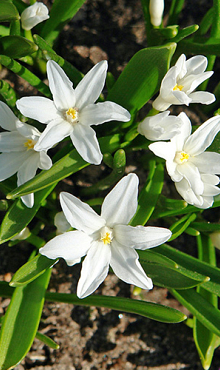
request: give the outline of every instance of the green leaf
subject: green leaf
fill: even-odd
[[[127,312],[137,314],[155,320],[168,323],[175,323],[180,322],[186,319],[186,316],[182,313],[172,308],[157,304],[149,302],[142,301],[131,299],[119,297],[106,296],[92,295],[83,299],[79,299],[76,295],[72,294],[56,293],[46,292],[45,299],[50,301],[57,302],[62,302],[77,305],[88,306],[105,307],[123,312]]]
[[[60,346],[57,343],[47,336],[39,332],[36,333],[36,338],[45,344],[49,347],[53,349],[59,349]]]
[[[171,292],[177,300],[187,308],[192,314],[196,316],[199,321],[207,328],[218,336],[220,336],[220,311],[211,304],[203,297],[193,289],[189,289],[187,290],[171,290]]]
[[[50,274],[50,269],[45,274],[40,277],[30,284],[24,287],[19,287],[15,289],[4,319],[0,333],[0,345],[1,349],[0,356],[0,370],[7,370],[12,368],[18,364],[25,356],[29,350],[35,337],[38,327],[44,302],[44,295],[49,282]]]
[[[24,56],[29,55],[37,51],[38,50],[38,46],[31,41],[21,36],[16,35],[12,36],[11,35],[9,36],[5,36],[0,38],[0,54],[6,55],[12,58],[20,58]]]
[[[15,236],[18,233],[24,229],[24,227],[28,225],[33,218],[37,212],[42,203],[55,187],[57,183],[55,183],[35,194],[35,200],[33,208],[27,208],[20,199],[19,199],[13,203],[9,210],[6,214],[2,222],[0,229],[0,244],[1,244]]]
[[[1,80],[0,81],[0,94],[3,99],[9,106],[13,108],[15,106],[17,99],[16,93],[9,83],[5,81]]]
[[[7,0],[1,0],[0,3],[0,22],[5,22],[5,21],[9,22],[13,20],[18,20],[20,16],[19,15],[17,8],[15,7],[13,3]]]
[[[220,224],[215,223],[203,222],[192,222],[191,226],[195,229],[201,232],[209,232],[220,231]]]
[[[51,97],[51,93],[49,87],[40,80],[42,79],[39,78],[22,65],[18,62],[9,57],[4,55],[0,55],[0,63],[9,69],[13,72],[21,77],[25,80],[32,86],[38,89],[39,92],[48,97]]]
[[[108,100],[115,102],[123,106],[131,112],[141,109],[158,90],[162,79],[166,73],[169,67],[171,58],[177,45],[173,43],[162,47],[155,47],[143,49],[136,53],[129,62],[109,93]]]
[[[188,227],[191,223],[191,222],[195,220],[197,216],[195,213],[190,214],[192,215],[186,215],[173,224],[170,228],[171,232],[172,230],[172,235],[169,241],[171,241],[175,239],[183,233]]]
[[[19,268],[14,275],[11,281],[10,282],[10,286],[15,287],[26,285],[31,282],[45,272],[46,270],[54,265],[58,259],[56,260],[52,260],[40,254],[38,254],[38,255]]]
[[[137,209],[136,213],[129,224],[133,226],[140,225],[145,225],[148,220],[153,212],[155,208],[158,198],[162,190],[163,186],[164,169],[162,164],[156,165],[156,161],[149,161],[150,171],[146,183],[139,196]]]
[[[51,169],[42,172],[29,181],[17,188],[6,196],[8,199],[12,199],[37,191],[53,184],[69,176],[83,168],[89,165],[89,163],[85,162],[75,149],[74,149],[65,156],[54,164]],[[102,153],[111,152],[117,149],[120,145],[120,137],[117,133],[116,135],[109,137],[101,138],[99,141]]]
[[[197,25],[192,25],[190,26],[189,26],[180,30],[177,35],[169,41],[171,41],[177,43],[181,41],[183,39],[196,32],[199,28],[199,26]]]
[[[191,271],[194,271],[206,276],[210,276],[210,281],[202,283],[202,287],[211,292],[216,294],[220,297],[220,282],[219,278],[220,274],[220,269],[216,267],[212,266],[208,263],[199,260],[187,254],[177,250],[165,244],[156,248],[157,253],[161,254],[169,258],[174,261],[179,265],[182,266]]]
[[[66,23],[73,18],[73,17],[77,12],[86,0],[55,0],[51,9],[50,13],[50,17],[45,23],[42,29],[40,34],[42,38],[46,40],[48,43],[52,44],[58,36]]]

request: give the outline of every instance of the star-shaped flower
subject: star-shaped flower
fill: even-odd
[[[220,189],[216,186],[219,182],[219,178],[215,175],[220,173],[220,153],[205,151],[211,144],[217,134],[220,130],[220,116],[213,117],[204,123],[191,135],[192,126],[190,121],[184,112],[179,115],[179,117],[182,121],[180,133],[172,138],[169,142],[156,142],[149,145],[149,149],[153,151],[158,156],[166,160],[166,166],[168,173],[175,184],[177,190],[180,194],[187,202],[200,208],[206,208],[212,205],[214,196],[220,193]]]
[[[45,20],[47,20],[49,18],[48,9],[43,3],[39,2],[36,2],[32,5],[27,7],[21,14],[21,20],[22,28],[26,30],[30,30],[38,24]]]
[[[104,86],[107,70],[107,61],[103,61],[97,64],[88,72],[74,90],[72,83],[59,65],[52,60],[47,62],[47,71],[50,89],[53,96],[53,101],[47,98],[41,97],[24,97],[17,101],[17,108],[26,116],[46,124],[48,124],[37,144],[34,150],[47,150],[68,136],[70,136],[74,146],[85,161],[95,164],[100,164],[102,157],[95,131],[89,126],[94,125],[98,125],[111,120],[116,120],[125,122],[130,120],[130,113],[119,105],[113,102],[108,101],[101,103],[94,104],[98,98]]]
[[[159,111],[164,111],[169,108],[171,104],[177,105],[181,105],[183,104],[188,105],[191,103],[195,103],[210,104],[215,101],[215,96],[208,92],[203,91],[199,91],[193,92],[201,83],[213,75],[213,71],[205,71],[207,64],[207,58],[201,55],[196,56],[192,57],[186,61],[186,57],[183,53],[179,58],[174,66],[170,68],[162,80],[160,89],[160,93],[153,103],[154,108]]]
[[[38,141],[41,133],[34,127],[20,121],[5,103],[0,102],[0,126],[9,132],[1,132],[0,135],[0,153],[0,181],[3,181],[17,172],[17,178],[18,176],[17,185],[19,186],[34,177],[38,168],[47,170],[52,166],[52,162],[50,158],[46,153],[46,151],[41,151],[39,152],[34,150],[34,146]],[[27,207],[31,208],[34,203],[34,194],[29,194],[22,197],[22,200]]]
[[[82,265],[81,275],[77,289],[77,294],[79,298],[83,298],[93,293],[106,277],[110,266],[118,277],[127,283],[136,285],[144,289],[151,289],[153,285],[151,279],[147,277],[143,269],[138,260],[138,255],[134,248],[143,250],[157,246],[168,240],[171,235],[170,230],[163,228],[138,226],[134,227],[127,225],[135,213],[137,208],[138,182],[138,177],[134,174],[129,174],[120,181],[106,197],[103,202],[100,216],[88,205],[69,193],[62,192],[60,195],[60,200],[63,211],[67,219],[71,226],[77,229],[57,236],[40,249],[40,253],[52,259],[60,257],[64,258],[69,265],[74,264],[76,260],[86,255]]]

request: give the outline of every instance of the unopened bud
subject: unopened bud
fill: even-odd
[[[149,7],[150,16],[151,20],[151,24],[154,26],[160,26],[161,22],[162,22],[162,18],[164,9],[164,0],[150,0]]]

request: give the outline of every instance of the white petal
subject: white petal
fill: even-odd
[[[87,252],[90,247],[91,240],[88,235],[82,232],[78,231],[69,231],[57,236],[45,244],[44,248],[40,248],[39,252],[43,255],[51,259],[55,259],[60,257],[65,259],[69,266],[71,262],[84,256]]]
[[[106,221],[108,227],[112,227],[116,224],[127,224],[135,213],[137,208],[138,186],[139,181],[137,175],[131,173],[120,180],[117,184],[105,198],[103,202],[101,211],[101,215]]]
[[[13,131],[16,130],[16,123],[18,120],[18,119],[14,114],[10,108],[4,103],[0,101],[0,126],[4,129],[9,131]]]
[[[79,110],[83,109],[86,106],[96,101],[100,95],[105,83],[106,76],[108,65],[106,60],[104,60],[96,64],[84,77],[77,86],[75,90],[76,96],[76,105]]]
[[[175,144],[174,146],[172,142],[156,142],[149,145],[149,149],[156,155],[160,157],[170,161],[174,159],[176,153],[176,149]]]
[[[154,227],[150,227],[138,226],[134,227],[127,225],[115,225],[113,229],[114,237],[120,244],[126,247],[134,248],[144,250],[150,248],[155,247],[165,242],[170,238],[172,234],[170,230],[164,228]]]
[[[189,95],[190,99],[191,97],[190,93],[198,87],[202,82],[211,77],[213,73],[212,71],[208,71],[197,75],[190,75],[184,78],[182,84],[184,85],[183,90]]]
[[[190,185],[190,186],[195,193],[200,195],[203,193],[204,187],[203,183],[201,179],[201,176],[198,169],[194,164],[189,161],[188,162],[178,165],[178,167],[177,168],[179,173],[183,175],[183,177],[187,180]]]
[[[32,5],[26,8],[21,14],[21,18],[22,28],[26,30],[30,30],[31,29],[38,24],[45,20],[49,18],[48,12],[48,8],[42,3],[41,2],[37,2]]]
[[[187,71],[186,58],[185,54],[181,54],[176,63],[175,64],[176,67],[178,72],[178,79],[180,79],[184,77],[186,75]]]
[[[17,130],[20,134],[21,135],[25,138],[31,139],[34,140],[38,140],[39,137],[41,133],[40,133],[38,129],[37,129],[33,126],[19,121],[17,123],[16,121],[16,126]]]
[[[206,57],[201,55],[197,55],[190,58],[186,61],[187,73],[187,75],[191,74],[196,75],[201,73],[204,72],[207,67],[207,59]]]
[[[34,193],[29,193],[31,194],[28,194],[24,196],[21,197],[22,202],[27,206],[25,207],[32,208],[34,204]]]
[[[80,200],[74,196],[66,192],[60,192],[60,203],[66,218],[70,225],[75,228],[88,234],[91,234],[96,231],[102,228],[105,224],[105,220],[98,215],[88,204],[84,203]]]
[[[63,233],[67,231],[71,228],[71,226],[66,219],[65,215],[64,215],[63,211],[56,213],[56,214],[54,218],[54,225],[55,225],[57,229],[57,233]]]
[[[214,94],[207,92],[199,91],[195,91],[197,92],[190,93],[189,96],[192,101],[192,103],[199,103],[208,105],[209,104],[213,103],[216,99]]]
[[[210,146],[216,135],[220,130],[220,115],[213,117],[204,123],[187,139],[184,146],[184,150],[192,156],[194,155],[198,155],[206,150],[206,148]]]
[[[86,106],[80,113],[80,122],[84,125],[98,125],[108,121],[115,120],[123,122],[126,122],[130,120],[130,113],[125,109],[119,105],[113,102],[107,101],[103,103],[91,104]]]
[[[59,111],[66,110],[67,110],[72,107],[73,109],[75,106],[76,100],[75,91],[74,91],[72,82],[69,79],[61,67],[55,62],[51,60],[50,59],[47,63],[47,71],[49,83],[49,86],[53,96],[54,103],[56,107]]]
[[[182,123],[180,126],[180,133],[172,138],[171,141],[175,146],[176,147],[176,151],[182,151],[184,146],[184,144],[187,138],[190,136],[192,128],[191,122],[187,116],[184,112],[181,112],[178,116]]]
[[[26,151],[27,148],[24,145],[25,141],[26,141],[24,137],[20,135],[17,131],[13,131],[11,132],[4,132],[0,133],[0,152],[17,152]]]
[[[159,111],[164,111],[166,110],[171,106],[172,102],[167,102],[165,99],[164,100],[160,94],[154,101],[152,104],[153,108]]]
[[[40,157],[39,153],[32,150],[29,150],[28,153],[28,157],[23,163],[20,167],[18,171],[18,186],[22,185],[23,184],[34,177],[38,168]]]
[[[179,91],[175,90],[177,91],[173,91],[173,96],[175,97],[175,101],[174,99],[173,104],[178,105],[184,104],[188,106],[191,103],[192,99],[183,91]]]
[[[42,97],[32,96],[34,97],[24,97],[18,100],[17,99],[16,105],[17,107],[24,116],[31,118],[38,121],[42,123],[47,123],[51,121],[53,119],[57,118],[58,114],[57,110],[52,100]]]
[[[189,184],[186,179],[183,179],[182,181],[175,183],[175,186],[177,191],[188,204],[195,205],[195,206],[200,208],[203,204],[203,197],[200,195],[195,194]]]
[[[70,136],[73,143],[73,144],[78,152],[85,161],[92,164],[96,164],[97,165],[101,163],[103,157],[99,146],[98,140],[97,140],[95,131],[90,127],[88,126],[84,126],[80,124],[76,124]]]
[[[44,151],[40,151],[42,152],[39,152],[40,156],[39,164],[39,168],[43,170],[47,170],[51,168],[53,164],[51,159]]]
[[[89,295],[93,293],[104,280],[108,273],[111,256],[111,252],[109,244],[103,247],[103,242],[94,242],[89,250],[85,259],[84,260],[82,265],[81,276],[78,283],[77,290],[77,296],[80,298],[84,298]]]
[[[38,141],[34,147],[34,150],[39,151],[46,151],[61,141],[66,137],[69,136],[73,129],[71,125],[66,121],[60,118],[56,119],[58,120],[51,121],[41,135]]]
[[[151,278],[148,278],[138,260],[139,257],[137,253],[134,249],[124,247],[124,246],[120,245],[117,241],[113,240],[111,244],[111,249],[112,253],[110,265],[115,273],[120,279],[129,284],[133,284],[143,289],[152,289],[153,286]]]
[[[4,153],[0,155],[0,181],[4,181],[6,179],[10,177],[18,171],[21,166],[28,157],[28,155],[27,151],[23,152],[18,152]]]
[[[214,174],[220,174],[220,155],[219,153],[211,152],[204,152],[197,156],[192,157],[190,160],[195,166],[197,166],[200,172]]]

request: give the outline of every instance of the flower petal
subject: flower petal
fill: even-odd
[[[50,59],[47,63],[47,73],[49,82],[49,86],[53,96],[54,103],[56,107],[59,111],[66,110],[67,110],[72,107],[73,108],[75,107],[76,99],[76,97],[75,92],[73,88],[73,84],[69,79],[63,70],[57,63]]]
[[[91,125],[98,125],[108,121],[115,120],[123,122],[126,122],[130,120],[130,113],[125,109],[119,105],[113,102],[107,101],[106,102],[94,104],[87,105],[80,113],[80,122],[81,124],[90,126]]]
[[[61,118],[58,118],[58,119],[51,121],[41,135],[38,141],[34,147],[34,150],[39,151],[46,151],[61,141],[66,137],[69,136],[73,129],[71,125],[66,121]]]
[[[198,167],[199,171],[204,173],[211,174],[220,174],[220,155],[219,153],[211,152],[204,152],[197,156],[192,157],[190,160],[194,165]]]
[[[20,135],[21,135],[25,138],[31,139],[34,140],[38,140],[39,137],[41,133],[40,133],[38,129],[37,129],[33,126],[19,121],[17,122],[16,123],[16,128]]]
[[[79,110],[83,109],[86,106],[96,101],[100,95],[105,83],[108,65],[106,60],[105,60],[96,64],[84,77],[77,86],[75,90],[76,96],[76,105]]]
[[[45,244],[44,248],[40,248],[39,252],[43,255],[51,259],[61,258],[65,259],[68,265],[72,265],[72,262],[84,256],[87,252],[90,247],[91,240],[89,236],[83,232],[77,231],[69,231],[57,236]]]
[[[175,157],[176,152],[176,148],[174,144],[171,142],[157,142],[150,144],[148,148],[157,156],[165,159],[166,160],[172,161]]]
[[[42,123],[47,123],[54,119],[58,117],[58,113],[53,101],[47,98],[34,96],[32,97],[24,97],[18,100],[17,99],[16,105],[17,107],[24,116],[31,118],[38,121]]]
[[[194,205],[199,208],[201,208],[203,204],[203,198],[201,195],[195,194],[186,179],[182,179],[180,182],[176,182],[175,185],[177,191],[188,204]]]
[[[26,151],[26,147],[24,145],[25,141],[26,141],[24,137],[20,135],[17,131],[13,131],[11,132],[4,132],[0,133],[0,152],[15,152]]]
[[[127,224],[136,212],[137,207],[138,185],[139,181],[136,174],[131,173],[120,180],[117,184],[105,198],[102,205],[101,211],[101,215],[106,221],[108,227],[112,227],[116,224]]]
[[[170,230],[164,228],[154,227],[150,227],[138,226],[134,227],[127,225],[115,225],[113,231],[115,239],[122,245],[126,247],[134,248],[144,250],[150,248],[155,247],[165,242],[170,238],[172,234]]]
[[[103,242],[94,242],[88,252],[87,255],[82,264],[81,276],[78,283],[77,290],[77,296],[80,298],[84,298],[89,295],[93,293],[104,280],[108,273],[111,256],[111,250],[109,245],[105,245],[103,248]]]
[[[199,103],[208,105],[209,104],[213,103],[216,99],[214,94],[208,92],[202,91],[197,91],[195,92],[189,94],[190,99],[191,97],[192,103]]]
[[[98,140],[97,140],[95,131],[90,127],[88,126],[84,126],[80,124],[76,124],[70,136],[73,143],[73,144],[78,152],[85,161],[92,164],[96,164],[97,165],[101,163],[103,157],[99,146]]]
[[[98,215],[89,205],[83,202],[74,196],[66,192],[60,192],[60,203],[66,218],[70,225],[75,228],[88,234],[91,234],[96,231],[102,228],[105,224],[105,220]]]
[[[204,72],[207,67],[208,62],[206,57],[201,55],[197,55],[190,58],[186,61],[187,73],[186,75],[192,74],[196,75]]]
[[[203,193],[204,187],[202,180],[201,181],[201,176],[197,167],[192,163],[188,161],[188,162],[178,165],[177,169],[178,171],[188,182],[193,191],[197,194],[200,195]]]
[[[0,126],[4,129],[9,131],[13,131],[16,130],[16,122],[19,121],[10,108],[4,103],[0,101]]]
[[[216,135],[220,130],[220,115],[213,117],[208,120],[199,127],[186,141],[184,146],[184,150],[192,156],[198,155],[206,150],[206,148],[210,146]]]
[[[18,152],[4,153],[0,154],[0,181],[3,181],[16,173],[24,162],[28,157],[28,152],[26,151],[24,152]]]
[[[120,279],[129,284],[133,284],[143,289],[152,289],[153,285],[152,281],[145,273],[143,269],[138,260],[139,257],[137,253],[134,249],[128,248],[121,245],[114,239],[111,244],[111,249],[112,253],[110,265],[115,273]]]
[[[39,168],[43,170],[47,170],[51,168],[53,164],[51,159],[44,151],[40,151],[42,152],[39,152],[40,156],[39,164]]]

